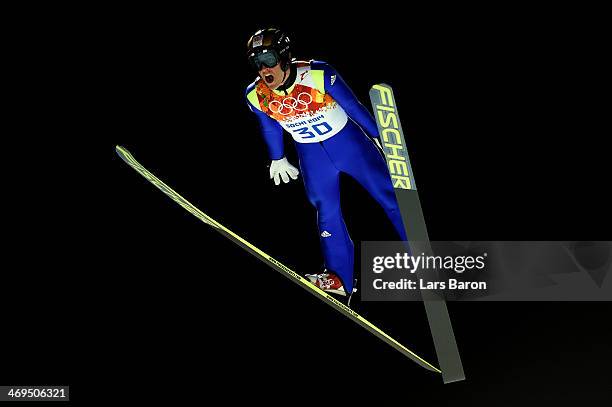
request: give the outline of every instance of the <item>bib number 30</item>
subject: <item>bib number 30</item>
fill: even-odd
[[[320,136],[324,135],[332,131],[332,127],[326,122],[322,122],[309,127],[304,127],[293,130],[296,133],[302,136],[303,139],[308,139],[316,137],[317,133]]]

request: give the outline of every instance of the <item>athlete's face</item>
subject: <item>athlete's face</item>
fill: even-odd
[[[259,70],[259,74],[266,84],[270,89],[276,89],[281,85],[288,75],[282,69],[280,63],[271,68],[263,66],[261,70]]]

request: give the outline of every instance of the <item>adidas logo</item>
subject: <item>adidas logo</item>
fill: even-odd
[[[331,233],[330,233],[327,231],[323,231],[321,234],[322,237],[328,237],[332,236]]]
[[[330,79],[330,86],[334,86],[333,85],[336,79],[336,75],[332,75]]]

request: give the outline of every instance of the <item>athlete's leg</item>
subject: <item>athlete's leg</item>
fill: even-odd
[[[386,162],[381,153],[371,140],[353,123],[349,122],[343,131],[328,141],[334,141],[325,145],[326,150],[330,153],[333,161],[340,170],[348,174],[358,181],[383,208],[399,236],[403,240],[407,240],[407,238]]]
[[[335,167],[322,147],[318,143],[298,145],[298,153],[300,157],[300,165],[307,195],[311,204],[317,209],[317,218],[320,242],[326,268],[336,273],[341,279],[348,294],[352,291],[353,283],[354,251],[354,245],[349,235],[341,212],[339,180],[340,171]]]

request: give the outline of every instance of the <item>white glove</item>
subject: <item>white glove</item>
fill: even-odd
[[[298,169],[291,165],[285,156],[281,159],[277,160],[272,160],[270,167],[270,179],[274,179],[275,186],[280,184],[280,179],[281,177],[284,183],[289,183],[289,177],[295,180],[298,178],[299,173]]]

